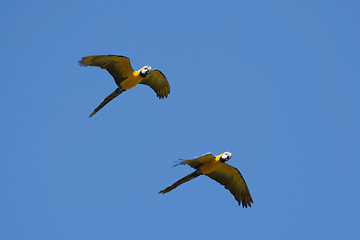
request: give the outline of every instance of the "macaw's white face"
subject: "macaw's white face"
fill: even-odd
[[[150,74],[152,70],[150,66],[144,66],[141,71],[141,75],[146,76]]]
[[[224,152],[222,156],[221,155],[221,159],[225,162],[229,160],[231,158],[232,154],[229,152]]]

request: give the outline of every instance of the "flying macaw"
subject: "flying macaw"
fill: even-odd
[[[243,207],[251,207],[251,203],[253,203],[253,201],[248,188],[244,179],[238,169],[229,165],[224,162],[228,161],[231,157],[233,155],[229,152],[225,152],[215,157],[215,156],[209,153],[193,159],[181,161],[178,165],[188,165],[196,170],[190,174],[179,180],[170,186],[159,192],[158,194],[163,194],[168,192],[174,189],[178,186],[201,175],[205,175],[218,182],[231,192],[237,201],[240,206],[241,202]]]
[[[153,89],[156,93],[159,99],[166,98],[170,92],[170,86],[168,80],[162,72],[158,70],[152,70],[150,66],[145,66],[135,72],[131,66],[129,58],[124,56],[108,55],[96,55],[94,56],[83,57],[79,62],[81,66],[97,66],[107,70],[111,74],[115,81],[118,86],[118,88],[104,99],[102,103],[91,113],[89,117],[91,117],[95,114],[109,102],[123,92],[132,88],[139,84],[143,84],[147,85]]]

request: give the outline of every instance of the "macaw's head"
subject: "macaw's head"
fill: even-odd
[[[150,74],[152,70],[150,66],[145,66],[141,69],[140,74],[140,76],[145,77]]]
[[[229,152],[225,152],[221,155],[220,160],[220,161],[225,162],[229,160],[231,158],[232,154]]]

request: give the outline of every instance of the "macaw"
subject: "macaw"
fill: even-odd
[[[201,156],[196,158],[182,161],[175,165],[188,165],[196,170],[158,193],[159,194],[163,194],[168,192],[174,189],[178,186],[201,175],[205,175],[218,182],[231,192],[237,201],[240,206],[241,202],[243,207],[251,207],[251,203],[253,203],[252,197],[244,179],[238,169],[229,165],[224,162],[228,161],[231,157],[233,155],[229,152],[225,152],[215,157],[215,156],[210,153]]]
[[[139,84],[143,84],[147,85],[153,89],[156,93],[159,99],[166,98],[170,92],[170,86],[168,81],[164,74],[159,70],[154,70],[149,66],[145,66],[138,70],[139,71],[134,71],[131,66],[129,58],[124,56],[110,55],[96,55],[94,56],[83,57],[79,62],[81,66],[97,66],[107,70],[111,74],[115,81],[118,86],[118,88],[104,99],[102,103],[91,113],[89,117],[91,117],[95,114],[109,102],[123,92],[132,88]]]

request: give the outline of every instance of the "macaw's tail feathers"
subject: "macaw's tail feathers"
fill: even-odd
[[[178,166],[182,164],[184,160],[182,159],[178,159],[180,160],[175,160],[174,163],[173,167],[174,167]]]
[[[104,99],[102,103],[88,116],[91,117],[94,115],[109,102],[113,99],[119,95],[123,92],[126,91],[122,88],[120,87],[118,88]]]
[[[194,172],[190,174],[179,180],[170,186],[159,192],[158,194],[162,193],[163,194],[168,192],[174,189],[178,186],[182,184],[199,176],[200,174],[196,171],[194,171]]]

